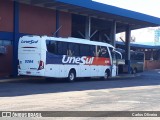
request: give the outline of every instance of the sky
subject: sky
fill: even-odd
[[[126,9],[131,10],[138,12],[139,12],[153,16],[158,17],[160,18],[160,14],[159,10],[160,6],[160,0],[92,0],[95,1],[103,3],[107,3],[106,4],[115,6]]]
[[[99,2],[110,5],[118,7],[125,9],[126,9],[142,13],[153,16],[158,17],[160,18],[160,0],[92,0],[98,2]],[[136,42],[154,42],[154,34],[152,28],[147,29],[145,28],[146,29],[133,30],[131,34],[136,37]]]

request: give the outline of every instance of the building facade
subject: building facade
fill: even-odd
[[[9,0],[0,0],[0,46],[5,46],[6,48],[6,53],[0,53],[0,61],[1,59],[0,66],[0,75],[8,75],[17,74],[13,72],[16,72],[14,68],[16,68],[16,62],[17,54],[18,40],[20,36],[32,34],[30,35],[46,35],[53,36],[53,35],[60,26],[62,26],[58,33],[56,36],[66,37],[70,37],[71,35],[71,14],[67,12],[52,10],[54,9],[50,9],[23,4]]]
[[[111,44],[115,46],[115,34],[121,32],[126,31],[127,35],[127,40],[126,45],[128,52],[130,48],[129,46],[130,40],[130,30],[135,29],[160,25],[160,19],[131,11],[99,3],[94,2],[91,0],[30,0],[0,0],[0,62],[0,75],[17,75],[17,70],[18,58],[17,60],[18,42],[19,38],[24,35],[44,35],[62,37],[67,37],[88,38],[91,40],[107,42],[113,43]]]

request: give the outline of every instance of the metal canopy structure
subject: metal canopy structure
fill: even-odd
[[[110,21],[116,21],[117,23],[117,29],[116,31],[117,33],[125,31],[127,25],[129,25],[131,30],[136,29],[147,27],[151,27],[160,26],[160,18],[155,17],[132,11],[116,7],[92,1],[93,0],[14,0],[22,3],[29,4],[35,6],[45,7],[46,8],[59,10],[81,15],[93,17],[94,18],[106,20],[107,23],[107,20],[109,25],[110,23]]]
[[[160,49],[160,46],[149,45],[139,44],[134,43],[130,43],[130,46],[133,47],[138,48],[151,49]],[[126,44],[123,42],[116,41],[116,45],[119,45],[124,46]]]

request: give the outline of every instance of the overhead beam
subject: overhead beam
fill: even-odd
[[[30,4],[37,5],[35,4],[40,4],[49,3],[47,2],[53,3],[55,1],[53,0],[31,0],[30,3]]]
[[[46,7],[53,7],[58,8],[56,7],[61,7],[68,6],[66,4],[56,3],[57,2],[53,3],[54,2],[51,3],[47,2],[49,3],[44,3],[43,6]]]

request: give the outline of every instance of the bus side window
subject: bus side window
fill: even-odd
[[[75,43],[74,46],[74,54],[75,56],[79,56],[80,54],[79,48],[79,44]]]
[[[90,56],[95,57],[96,55],[96,46],[92,45],[90,45]]]
[[[81,44],[80,45],[80,56],[90,56],[90,49],[89,45]]]
[[[66,42],[58,42],[58,48],[57,46],[58,50],[58,54],[61,55],[67,55],[68,45],[68,43]]]
[[[144,54],[142,53],[137,53],[136,58],[138,60],[144,60]]]
[[[121,55],[117,53],[115,53],[116,57],[116,59],[121,59]]]
[[[55,41],[47,40],[46,43],[47,47],[47,51],[54,54],[57,54],[57,42]]]
[[[96,46],[96,57],[100,57],[101,55],[101,47],[100,46]]]
[[[97,53],[98,57],[100,57],[109,58],[109,54],[107,48],[108,47],[102,46],[97,46]]]
[[[79,45],[75,43],[69,43],[68,55],[71,56],[79,56]]]
[[[136,60],[137,59],[135,53],[131,53],[130,56],[131,61],[132,60]]]
[[[107,47],[102,46],[101,49],[101,57],[109,58],[109,54],[107,48]]]

